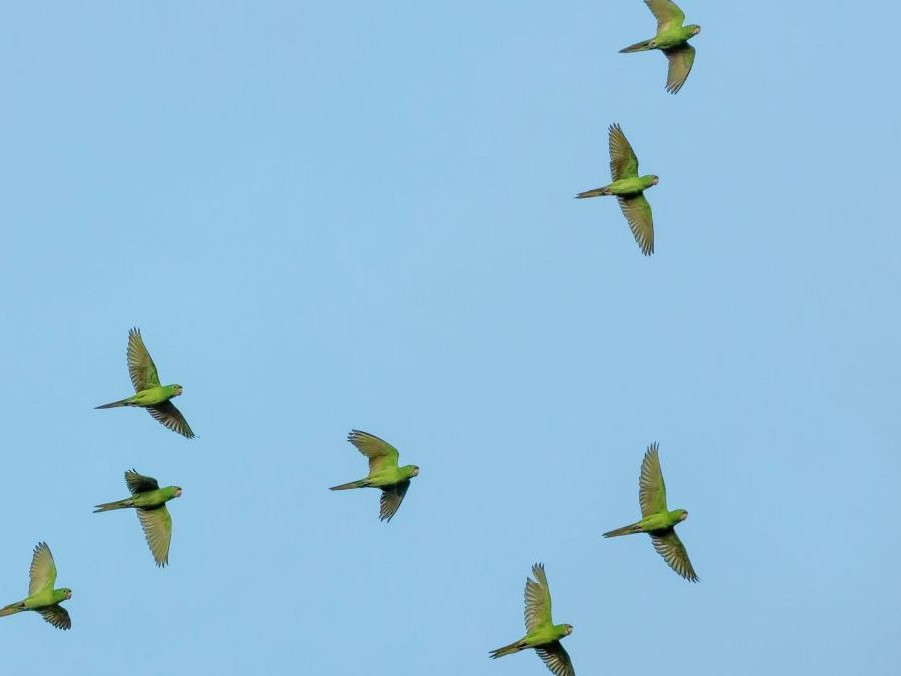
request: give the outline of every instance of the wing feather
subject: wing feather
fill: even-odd
[[[140,331],[136,326],[129,330],[128,338],[127,359],[129,374],[136,392],[152,387],[159,386],[160,382],[156,367],[150,355],[143,342]]]
[[[621,195],[617,197],[621,209],[630,227],[632,234],[644,255],[651,255],[654,251],[654,240],[653,219],[651,207],[643,193],[638,193],[631,195]]]
[[[138,508],[137,512],[145,537],[155,561],[159,567],[167,566],[171,535],[171,517],[165,505],[151,509]]]
[[[555,641],[535,648],[536,652],[543,661],[549,670],[556,676],[574,676],[575,672],[570,657],[559,641]]]
[[[649,446],[642,462],[639,485],[640,490],[639,497],[640,505],[643,518],[655,514],[667,511],[665,485],[659,461],[658,444],[655,442]]]
[[[71,621],[67,610],[58,604],[41,608],[38,611],[45,621],[49,623],[55,627],[63,630],[67,630],[71,628]]]
[[[610,167],[611,175],[614,181],[626,178],[638,176],[638,160],[633,149],[618,123],[614,123],[609,128],[609,135],[608,139],[610,159]]]
[[[390,522],[391,518],[394,516],[403,500],[410,485],[410,480],[406,480],[387,488],[383,488],[380,500],[380,520]]]
[[[132,469],[125,472],[125,480],[129,490],[132,495],[149,491],[158,490],[159,486],[157,480],[151,477],[140,475],[136,470]]]
[[[685,19],[684,13],[675,3],[670,0],[644,0],[658,22],[657,30],[658,34],[669,29],[681,27]]]
[[[369,459],[369,470],[370,474],[392,467],[397,467],[399,454],[396,448],[385,441],[374,435],[358,430],[352,430],[348,435],[347,440],[351,443],[365,456]]]
[[[145,407],[152,417],[169,429],[182,435],[189,439],[194,438],[194,434],[183,415],[171,401],[166,401],[158,405]]]
[[[535,563],[531,570],[536,579],[527,578],[525,590],[525,599],[524,616],[527,633],[531,633],[538,628],[552,624],[552,603],[543,563]]]
[[[691,45],[685,43],[677,47],[670,49],[663,50],[669,62],[666,90],[675,95],[683,86],[692,68],[695,57],[696,51]]]
[[[675,531],[671,528],[661,533],[652,533],[651,537],[655,549],[672,569],[684,578],[692,582],[698,582],[699,580],[690,561],[685,548]]]
[[[40,542],[34,547],[33,559],[30,568],[30,581],[28,595],[31,596],[37,593],[52,590],[56,580],[57,572],[54,560],[48,545],[44,542]]]

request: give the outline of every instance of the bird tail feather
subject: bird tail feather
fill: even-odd
[[[103,503],[95,506],[94,513],[102,512],[130,507],[134,506],[134,498],[128,498],[121,500],[107,503]]]
[[[640,522],[637,522],[630,525],[607,532],[603,533],[603,537],[607,538],[642,532]]]
[[[345,490],[350,489],[361,488],[367,486],[367,480],[361,479],[336,486],[330,487],[330,490]]]
[[[644,40],[624,48],[620,50],[620,53],[629,53],[649,50],[654,48],[650,44],[653,40]]]
[[[0,609],[0,617],[11,615],[20,612],[24,609],[24,604],[22,601],[10,604]]]
[[[495,659],[503,656],[521,651],[527,647],[524,641],[521,640],[497,649],[490,652],[490,657]]]
[[[95,407],[95,409],[106,409],[110,408],[126,406],[129,404],[130,398],[125,399],[121,400],[102,405]]]
[[[602,196],[611,194],[609,186],[606,186],[601,188],[590,190],[579,193],[574,197],[577,199],[581,199],[599,196]]]

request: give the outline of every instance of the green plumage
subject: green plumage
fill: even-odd
[[[687,41],[701,31],[700,26],[694,24],[683,26],[685,15],[672,0],[644,0],[658,21],[657,33],[654,38],[639,42],[622,49],[619,53],[629,53],[657,49],[664,53],[669,63],[666,90],[674,94],[682,88],[692,68],[695,56],[695,50]]]
[[[366,478],[331,487],[330,490],[344,490],[368,487],[380,488],[382,492],[380,503],[380,520],[389,522],[397,511],[410,485],[410,480],[419,474],[419,467],[414,465],[398,466],[399,453],[396,448],[376,436],[357,430],[351,430],[347,439],[369,460],[369,473]]]
[[[194,434],[181,412],[172,404],[171,399],[182,394],[184,388],[179,384],[161,385],[156,367],[143,342],[139,329],[133,327],[129,332],[128,338],[127,359],[129,374],[136,393],[130,397],[96,407],[98,410],[125,406],[145,408],[152,417],[169,429],[189,438],[194,438]]]
[[[556,676],[574,676],[575,672],[570,657],[560,642],[561,638],[571,635],[573,627],[568,624],[554,624],[552,617],[552,603],[548,583],[543,564],[537,563],[531,568],[535,579],[527,578],[525,590],[525,599],[524,616],[527,634],[520,640],[489,652],[492,658],[497,658],[529,648],[533,648],[551,672]]]
[[[35,546],[30,571],[30,579],[28,596],[21,601],[10,604],[0,609],[0,617],[6,616],[27,610],[38,612],[47,622],[60,629],[67,630],[72,627],[70,617],[66,609],[58,604],[72,598],[72,590],[67,588],[54,589],[57,573],[55,564],[51,551],[45,542],[40,542]]]
[[[636,533],[646,533],[650,535],[655,549],[675,572],[690,581],[697,582],[698,578],[689,559],[685,548],[675,531],[675,526],[687,518],[688,513],[684,508],[671,511],[667,508],[665,485],[659,461],[658,445],[655,443],[648,447],[642,463],[639,485],[639,498],[642,516],[641,521],[602,534],[605,538],[621,536]]]
[[[133,497],[117,501],[96,505],[94,513],[127,508],[136,509],[146,540],[157,565],[161,567],[167,565],[172,531],[171,518],[166,506],[167,502],[182,495],[182,489],[177,486],[170,486],[160,489],[157,480],[151,477],[141,475],[133,469],[125,472],[125,482]]]
[[[608,141],[612,182],[604,187],[578,193],[575,198],[581,199],[599,196],[615,195],[636,241],[644,255],[651,255],[654,251],[654,239],[653,218],[651,208],[643,192],[660,181],[656,175],[638,176],[638,160],[631,145],[625,136],[619,124],[615,123],[609,127]]]

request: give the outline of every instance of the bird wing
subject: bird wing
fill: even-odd
[[[695,57],[696,51],[691,45],[685,43],[677,47],[670,49],[663,50],[669,62],[666,90],[674,94],[678,92],[684,84],[692,68]]]
[[[638,159],[618,123],[615,123],[609,127],[609,147],[611,175],[614,181],[626,178],[638,176]]]
[[[158,566],[163,567],[168,563],[168,555],[171,537],[171,517],[165,505],[151,509],[138,508],[137,512],[149,547]]]
[[[673,570],[686,579],[693,582],[697,582],[698,578],[689,559],[685,548],[674,529],[671,528],[662,533],[652,533],[651,537],[655,549]]]
[[[524,616],[527,632],[530,633],[540,627],[552,624],[552,603],[543,563],[535,563],[531,570],[536,579],[527,578],[525,590],[525,599]]]
[[[559,641],[555,641],[535,648],[536,652],[543,661],[549,670],[556,676],[574,676],[575,672],[570,657]]]
[[[675,3],[670,0],[645,0],[646,4],[657,19],[658,23],[657,32],[658,34],[669,29],[681,27],[685,19],[684,13]]]
[[[617,196],[621,210],[627,221],[634,237],[644,255],[651,255],[654,251],[654,238],[652,210],[649,203],[642,193]]]
[[[640,491],[639,497],[641,510],[643,517],[667,511],[666,502],[666,491],[658,456],[658,445],[655,441],[647,450],[642,463],[639,483]]]
[[[55,627],[63,630],[67,630],[71,628],[71,621],[67,610],[58,604],[43,607],[38,610],[44,620]]]
[[[128,337],[127,359],[129,374],[136,392],[152,387],[159,386],[160,382],[156,367],[144,344],[138,328],[131,328]]]
[[[396,448],[376,436],[357,430],[352,430],[348,435],[348,441],[354,445],[359,451],[369,459],[369,474],[393,467],[397,468],[399,454]]]
[[[158,490],[159,486],[157,480],[151,477],[141,475],[133,469],[125,472],[125,480],[129,490],[132,495],[149,491]]]
[[[410,485],[410,480],[404,480],[393,486],[387,488],[383,488],[380,500],[380,520],[386,521],[390,521],[400,506]]]
[[[157,405],[145,407],[152,417],[169,429],[182,435],[189,439],[194,438],[194,434],[183,415],[171,401],[166,401]]]
[[[34,549],[33,558],[30,569],[30,581],[28,595],[31,596],[37,593],[53,589],[57,575],[55,564],[52,554],[48,546],[45,542],[39,542]]]

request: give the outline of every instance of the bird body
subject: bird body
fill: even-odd
[[[418,474],[418,468],[412,465],[404,465],[406,466],[393,467],[372,473],[365,478],[360,480],[354,481],[330,488],[330,490],[343,490],[368,487],[381,488],[391,488],[403,481],[407,481]]]
[[[380,504],[380,520],[390,521],[399,507],[409,487],[411,479],[419,475],[419,468],[415,465],[398,466],[399,453],[396,448],[376,436],[357,430],[351,430],[347,439],[364,455],[369,459],[369,473],[366,478],[331,487],[330,490],[345,490],[370,487],[382,489]]]
[[[42,609],[58,604],[63,601],[71,598],[71,591],[66,589],[48,589],[29,596],[24,599],[25,600],[10,604],[0,609],[0,617],[10,615],[27,610],[39,611]]]
[[[645,190],[657,184],[659,181],[658,177],[650,175],[644,176],[634,176],[614,181],[604,187],[583,192],[575,196],[580,199],[598,196],[615,195],[615,196],[640,194]]]
[[[127,406],[145,408],[152,417],[169,429],[188,438],[194,438],[194,434],[183,415],[169,400],[183,394],[183,387],[177,384],[161,385],[156,367],[143,342],[139,329],[131,328],[128,337],[127,361],[130,378],[135,390],[135,395],[94,408],[105,409]]]
[[[520,640],[498,649],[491,651],[490,657],[496,658],[524,650],[530,648],[536,648],[559,640],[569,635],[572,629],[569,625],[562,624],[558,625],[554,624],[540,627],[534,631],[529,633]]]
[[[574,676],[575,672],[570,657],[559,640],[571,634],[573,629],[571,624],[554,624],[552,618],[552,603],[546,575],[543,564],[537,563],[531,568],[535,579],[527,578],[525,590],[525,602],[524,615],[527,632],[522,639],[490,652],[490,657],[497,658],[533,647],[551,672],[556,676]]]
[[[156,386],[144,389],[129,397],[118,401],[95,407],[98,409],[104,409],[124,406],[149,407],[158,405],[168,401],[182,393],[183,389],[181,385],[172,384],[174,385]]]
[[[632,524],[603,533],[605,538],[641,533],[649,534],[655,549],[674,571],[689,581],[697,582],[698,578],[689,559],[686,549],[675,531],[675,526],[688,518],[688,513],[685,509],[668,510],[666,502],[666,488],[659,462],[658,445],[655,443],[648,447],[642,462],[639,484],[639,500],[643,519]]]
[[[636,43],[620,50],[620,53],[630,53],[655,49],[664,50],[670,49],[681,46],[688,40],[696,35],[700,32],[700,27],[696,25],[674,27],[661,31],[653,38]]]
[[[681,9],[671,0],[644,0],[658,21],[657,33],[653,38],[641,41],[620,50],[620,53],[630,53],[658,49],[664,53],[669,63],[666,90],[674,94],[682,88],[692,68],[695,56],[695,49],[687,41],[700,32],[701,28],[697,24],[684,25],[685,16]]]
[[[125,482],[133,496],[120,500],[96,505],[93,513],[129,508],[136,509],[149,547],[156,563],[161,567],[167,565],[171,538],[171,517],[166,506],[167,502],[182,495],[182,489],[176,485],[160,488],[155,478],[141,475],[133,469],[125,472]]]
[[[169,487],[137,494],[129,498],[112,502],[99,504],[95,506],[94,513],[109,511],[118,509],[129,508],[154,509],[165,505],[165,503],[181,495],[181,489],[174,486],[167,486]]]
[[[42,542],[35,546],[30,572],[29,595],[23,600],[10,604],[0,609],[0,617],[7,616],[28,610],[36,611],[49,623],[58,628],[65,630],[71,628],[71,621],[68,613],[59,603],[72,598],[72,589],[64,588],[54,589],[57,574],[55,564],[49,548],[46,543]]]
[[[604,533],[603,537],[614,537],[636,533],[653,533],[665,531],[672,528],[677,524],[687,518],[687,512],[681,508],[677,510],[652,514],[633,524]]]
[[[608,141],[612,182],[604,187],[578,193],[575,198],[580,199],[609,195],[615,195],[636,241],[644,255],[651,255],[654,251],[654,235],[652,209],[643,193],[646,189],[658,184],[659,178],[654,175],[638,176],[638,160],[631,145],[625,136],[619,124],[614,123],[609,128]]]

